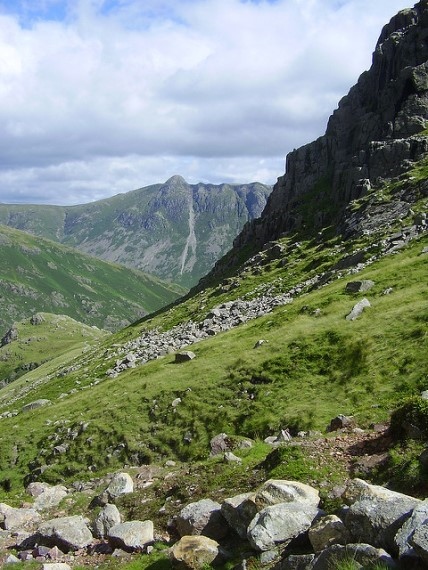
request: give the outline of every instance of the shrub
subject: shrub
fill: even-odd
[[[412,397],[406,401],[393,412],[391,416],[390,432],[393,437],[397,439],[404,439],[408,437],[416,439],[423,438],[428,438],[428,401],[420,397]]]

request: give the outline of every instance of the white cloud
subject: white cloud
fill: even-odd
[[[370,62],[374,45],[384,23],[408,3],[404,0],[297,0],[258,1],[218,0],[145,1],[133,0],[81,0],[77,1],[41,0],[29,4],[17,14],[9,12],[0,2],[0,201],[67,203],[85,202],[166,179],[177,172],[190,181],[259,181],[273,183],[283,172],[284,156],[288,151],[324,133],[328,115]]]

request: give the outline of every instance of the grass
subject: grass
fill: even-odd
[[[183,290],[140,272],[93,258],[61,245],[0,225],[0,281],[2,288],[0,299],[0,328],[4,334],[14,321],[19,321],[37,312],[47,312],[67,315],[81,322],[110,330],[116,330],[135,320],[136,315],[143,315],[154,311],[176,299]]]
[[[91,477],[93,472],[111,471],[125,464],[151,463],[167,458],[195,462],[208,457],[210,438],[220,432],[261,439],[287,427],[295,431],[314,429],[324,431],[331,418],[340,413],[355,416],[360,426],[367,427],[371,422],[386,420],[400,398],[413,395],[428,384],[425,365],[426,339],[425,325],[428,309],[426,298],[425,258],[419,254],[425,241],[420,241],[405,252],[386,257],[360,274],[359,278],[373,278],[375,286],[368,295],[373,306],[352,324],[344,319],[358,297],[345,293],[346,280],[339,280],[297,298],[293,304],[279,308],[273,313],[193,346],[197,359],[182,365],[175,365],[173,354],[125,372],[115,379],[106,378],[105,372],[115,357],[106,358],[106,347],[130,338],[145,326],[160,326],[166,328],[187,312],[202,319],[210,307],[200,308],[205,299],[222,300],[211,290],[170,311],[126,329],[74,361],[62,361],[62,374],[51,362],[31,372],[1,391],[0,410],[20,410],[23,405],[38,398],[48,398],[53,402],[49,408],[2,420],[4,430],[0,436],[2,478],[17,491],[31,470],[44,469],[43,478],[51,482]],[[67,454],[57,455],[53,448],[61,443],[68,446]],[[183,402],[175,409],[170,404],[178,396]],[[256,350],[252,347],[261,338],[268,341]],[[392,295],[382,295],[387,286],[393,288]],[[89,424],[83,433],[79,431],[81,422]]]

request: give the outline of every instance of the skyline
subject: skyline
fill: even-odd
[[[144,1],[136,0],[0,0],[0,202],[67,205],[85,203],[164,181],[178,173],[190,183],[274,183],[284,172],[286,153],[324,134],[328,118],[369,64],[382,27],[400,10],[415,4],[404,0],[291,0],[259,1],[219,0]]]

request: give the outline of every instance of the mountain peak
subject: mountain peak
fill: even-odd
[[[187,183],[185,179],[180,175],[177,174],[172,176],[165,182],[165,185],[187,185]]]

